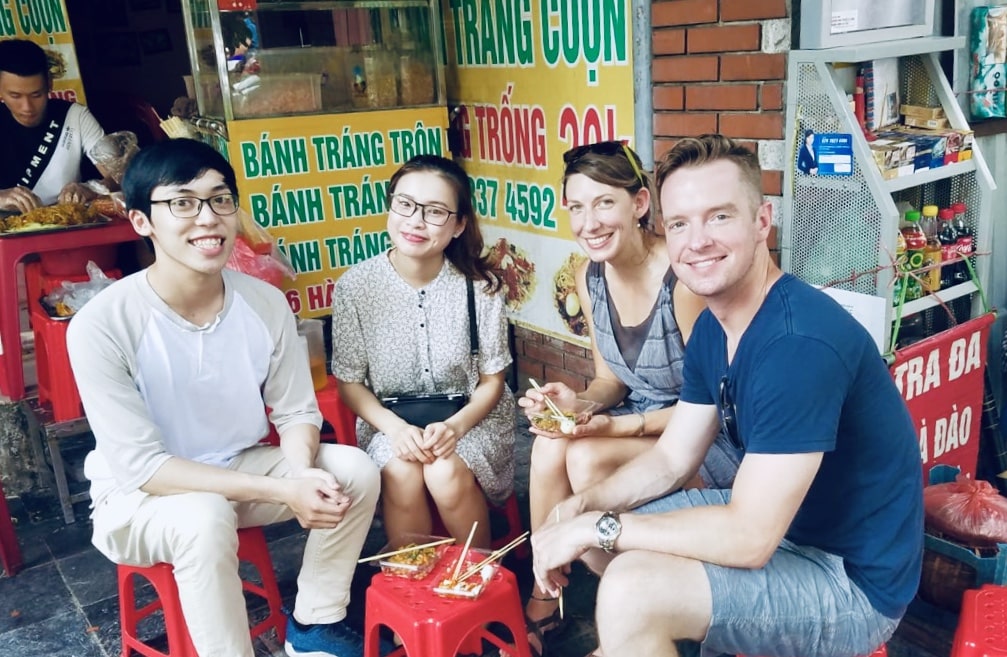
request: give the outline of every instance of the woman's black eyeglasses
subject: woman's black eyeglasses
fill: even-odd
[[[620,141],[604,141],[576,147],[565,152],[563,156],[564,164],[568,166],[588,154],[592,154],[604,156],[614,156],[622,153],[628,160],[642,185],[646,186],[646,180],[635,157],[626,144]]]
[[[721,428],[734,448],[740,450],[744,448],[738,433],[738,424],[735,404],[729,390],[730,386],[727,374],[725,374],[720,381],[719,390],[719,407],[718,412],[720,416]]]

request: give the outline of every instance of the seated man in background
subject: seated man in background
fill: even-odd
[[[852,316],[826,295],[777,268],[766,245],[773,211],[761,194],[761,172],[755,155],[724,136],[709,135],[679,141],[659,164],[656,175],[670,261],[681,282],[707,302],[686,347],[683,387],[677,409],[656,445],[595,486],[559,504],[553,520],[533,535],[535,579],[554,596],[566,580],[562,567],[581,556],[602,574],[595,614],[604,657],[675,655],[701,641],[704,654],[841,657],[869,654],[890,637],[916,591],[921,571],[923,533],[922,470],[914,426],[872,338]],[[678,491],[696,472],[720,427],[744,453],[732,490],[697,489]]]
[[[0,40],[0,101],[7,111],[0,111],[0,209],[23,213],[43,205],[89,201],[98,194],[80,183],[80,168],[82,155],[90,155],[91,150],[104,135],[104,131],[92,114],[82,105],[63,100],[47,98],[52,86],[48,61],[45,51],[33,42],[21,39]]]
[[[192,641],[201,657],[253,657],[236,553],[238,528],[270,524],[294,518],[309,530],[295,604],[286,632],[287,655],[362,656],[362,639],[344,623],[354,570],[374,513],[380,485],[378,470],[364,452],[353,447],[319,443],[320,414],[294,318],[281,291],[254,278],[224,268],[238,233],[235,171],[215,149],[194,140],[178,139],[155,144],[135,155],[122,182],[130,219],[137,233],[152,240],[155,263],[105,289],[77,313],[67,332],[68,353],[97,448],[84,461],[93,500],[93,543],[113,562],[143,565],[171,562]],[[266,407],[280,437],[279,447],[258,444],[268,433]]]

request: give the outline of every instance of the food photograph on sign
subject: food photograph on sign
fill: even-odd
[[[576,252],[570,254],[556,272],[554,279],[554,302],[557,311],[571,333],[578,336],[584,337],[588,336],[586,321],[583,311],[583,304],[589,301],[585,299],[581,299],[576,289],[576,271],[588,258],[581,253]]]
[[[533,294],[536,286],[535,264],[528,256],[525,251],[505,238],[501,237],[489,247],[487,254],[487,261],[490,266],[502,279],[506,306],[510,311],[518,311]]]

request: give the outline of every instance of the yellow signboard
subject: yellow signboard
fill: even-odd
[[[561,194],[564,151],[576,146],[607,140],[621,140],[631,145],[634,132],[631,8],[628,0],[443,0],[453,133],[458,136],[454,151],[460,153],[473,184],[477,207],[492,260],[505,270],[508,309],[512,320],[563,339],[583,342],[586,332],[577,301],[572,298],[572,269],[584,258],[571,236]]]
[[[406,161],[417,154],[446,154],[446,111],[440,107],[235,121],[229,124],[229,157],[236,170],[242,206],[248,210],[257,224],[270,231],[298,274],[286,293],[292,310],[302,317],[324,316],[330,310],[335,279],[349,267],[391,247],[386,228],[387,184],[392,174]]]
[[[31,40],[41,46],[47,53],[53,86],[50,96],[84,104],[85,97],[67,11],[63,0],[0,0],[0,38],[19,38]]]

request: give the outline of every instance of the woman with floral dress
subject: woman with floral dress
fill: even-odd
[[[450,535],[464,542],[475,520],[479,523],[472,544],[487,548],[490,543],[487,497],[494,502],[506,500],[513,488],[514,399],[505,382],[505,372],[511,362],[501,286],[481,255],[484,242],[475,216],[467,174],[458,164],[439,156],[421,155],[410,160],[392,176],[389,186],[387,229],[393,248],[353,267],[337,281],[333,306],[333,373],[339,380],[339,394],[357,415],[357,440],[382,470],[382,506],[387,534],[391,542],[401,542],[409,534],[430,534],[432,525],[428,494]],[[468,395],[467,403],[448,419],[414,427],[381,403],[382,398],[409,394],[459,392]],[[478,356],[471,355],[467,281],[474,282]]]

